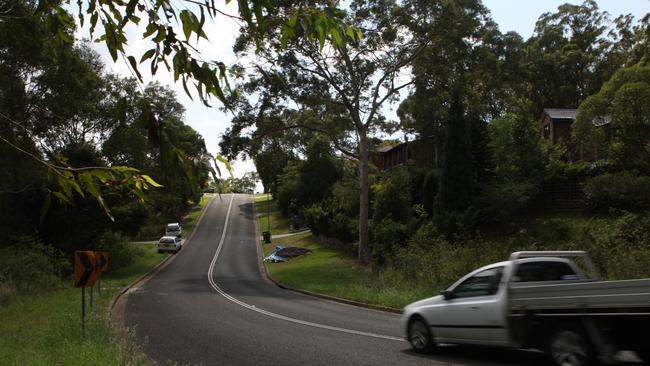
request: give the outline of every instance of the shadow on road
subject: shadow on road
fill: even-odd
[[[515,350],[491,347],[466,346],[462,345],[443,345],[431,354],[420,354],[408,349],[401,351],[404,354],[413,357],[424,358],[451,365],[482,366],[504,365],[515,366],[552,366],[553,364],[544,353],[537,351]],[[616,362],[616,366],[632,365],[639,366],[644,364],[631,360]]]

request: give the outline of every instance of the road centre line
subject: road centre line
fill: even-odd
[[[216,250],[208,270],[208,280],[213,289],[226,299],[236,304],[248,309],[270,317],[294,323],[312,327],[368,337],[391,340],[398,341],[405,341],[401,338],[360,331],[320,324],[293,318],[268,311],[258,308],[254,305],[250,305],[231,296],[218,286],[213,277],[214,268],[224,243],[228,227],[234,194],[231,194],[231,198],[223,227],[222,235],[218,246]]]

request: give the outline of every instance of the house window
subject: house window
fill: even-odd
[[[543,127],[543,138],[545,139],[549,139],[550,135],[550,124],[545,124]]]

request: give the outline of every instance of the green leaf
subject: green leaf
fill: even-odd
[[[200,13],[201,17],[198,25],[197,34],[197,43],[200,37],[202,37],[206,39],[208,39],[207,36],[203,30],[204,25],[205,23],[205,19],[204,8],[202,7],[200,7]]]
[[[58,201],[62,204],[68,205],[71,205],[71,202],[67,196],[60,192],[56,191],[57,192],[51,192],[60,200]]]
[[[127,166],[113,166],[111,169],[114,171],[122,173],[128,173],[130,172],[137,173],[140,171],[136,168],[135,168]]]
[[[76,180],[73,179],[69,181],[69,182],[72,187],[80,196],[85,198],[85,195]]]
[[[343,40],[341,34],[337,28],[332,28],[330,32],[331,35],[333,39],[335,45],[339,46],[343,45]]]
[[[220,155],[216,155],[216,159],[220,162],[223,163],[227,170],[230,174],[231,177],[234,177],[231,164],[226,158]]]
[[[152,48],[145,52],[141,58],[140,63],[142,63],[146,60],[154,56],[156,52],[156,49]]]
[[[113,178],[111,174],[104,170],[95,169],[97,170],[91,170],[90,173],[91,174],[97,178],[103,183],[105,183],[109,181]]]
[[[143,39],[145,39],[152,35],[158,28],[156,24],[157,23],[150,22],[147,26],[144,33],[143,34]]]
[[[79,175],[79,178],[82,183],[87,191],[94,197],[96,198],[100,196],[100,193],[93,179],[93,175],[94,175],[93,171],[88,171],[90,172],[84,172]]]
[[[188,10],[182,10],[180,14],[180,19],[182,23],[183,30],[186,40],[189,40],[190,37],[192,32],[192,23],[189,12]]]
[[[149,176],[147,175],[141,175],[142,178],[150,185],[157,188],[162,187],[164,186],[158,183]]]
[[[139,71],[137,65],[136,59],[132,56],[128,56],[127,58],[133,70],[136,74],[140,82],[142,82],[143,81],[142,76]]]

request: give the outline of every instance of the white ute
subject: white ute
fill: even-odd
[[[402,319],[407,339],[413,349],[419,352],[432,352],[439,343],[467,344],[537,349],[547,352],[558,366],[582,366],[596,360],[609,361],[618,350],[634,350],[645,362],[650,362],[650,279],[615,281],[600,281],[594,265],[586,252],[537,252],[514,252],[509,260],[482,267],[463,277],[439,295],[405,306]],[[563,257],[579,257],[584,271],[575,262]]]
[[[175,223],[168,223],[165,230],[165,236],[172,236],[181,237],[182,231],[181,225],[177,222]]]

